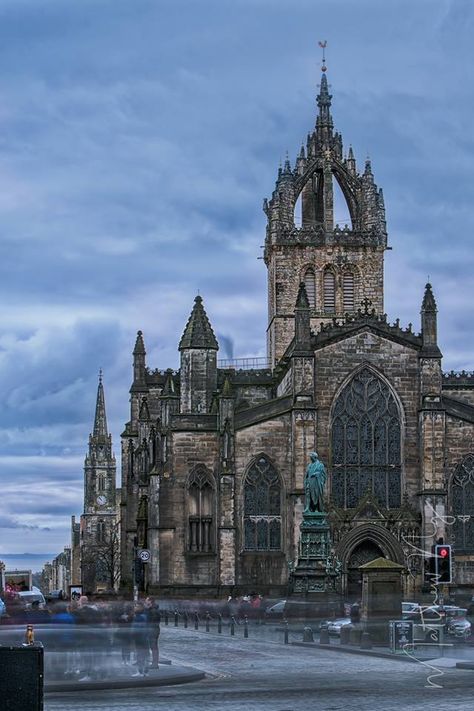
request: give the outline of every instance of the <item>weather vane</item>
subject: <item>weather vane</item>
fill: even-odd
[[[327,45],[327,40],[317,42],[322,49],[322,66],[321,68],[322,72],[326,72],[327,68],[325,64],[325,49]]]

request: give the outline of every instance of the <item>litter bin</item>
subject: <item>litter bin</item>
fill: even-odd
[[[41,644],[20,646],[0,646],[0,706],[3,711],[43,711],[43,648]]]

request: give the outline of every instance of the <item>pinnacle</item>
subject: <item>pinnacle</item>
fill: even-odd
[[[190,348],[199,348],[217,350],[219,349],[218,343],[209,320],[205,311],[202,301],[202,297],[199,294],[195,299],[193,309],[187,323],[179,345],[179,350]]]
[[[145,355],[146,353],[143,337],[142,331],[140,329],[137,333],[137,336],[135,345],[133,353],[134,355],[141,354]]]
[[[437,311],[436,302],[432,291],[432,287],[430,283],[427,283],[425,287],[424,297],[422,303],[422,311]]]
[[[303,309],[309,309],[309,300],[307,294],[306,287],[304,282],[300,282],[298,294],[296,302],[296,308]]]

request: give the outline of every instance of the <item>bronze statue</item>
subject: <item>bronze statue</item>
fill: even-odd
[[[316,452],[310,453],[311,462],[307,467],[304,481],[305,499],[305,504],[304,513],[324,512],[324,506],[323,497],[327,474],[324,464],[320,461]]]

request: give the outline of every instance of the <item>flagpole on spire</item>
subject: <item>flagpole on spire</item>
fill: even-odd
[[[325,40],[320,40],[318,43],[319,45],[322,49],[322,62],[321,71],[325,73],[327,69],[326,65],[325,50],[327,46],[327,41]]]

